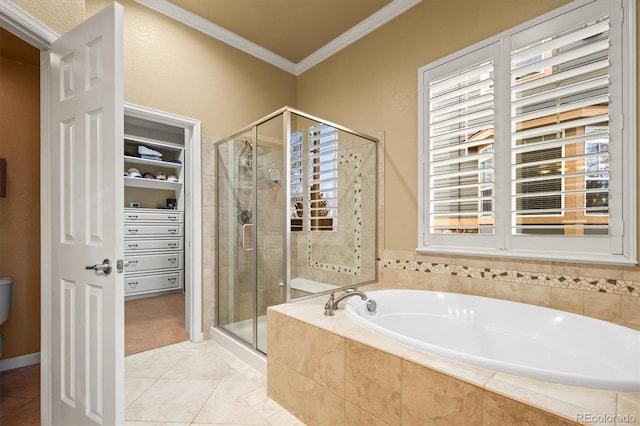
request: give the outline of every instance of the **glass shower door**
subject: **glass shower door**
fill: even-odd
[[[281,303],[285,300],[283,278],[284,253],[283,249],[286,219],[286,180],[283,153],[283,116],[279,115],[264,122],[217,145],[218,227],[218,326],[222,328],[263,353],[267,352],[266,310],[269,306]]]
[[[255,258],[257,270],[256,283],[256,349],[267,354],[267,329],[266,316],[268,307],[284,302],[283,268],[284,264],[284,234],[286,219],[286,180],[283,153],[283,115],[281,114],[263,122],[256,127],[257,145],[256,170],[257,204],[258,208],[256,218],[256,250]]]
[[[218,235],[218,325],[253,347],[255,343],[255,313],[256,309],[255,286],[255,261],[254,226],[255,220],[254,131],[249,131],[241,134],[217,146]]]

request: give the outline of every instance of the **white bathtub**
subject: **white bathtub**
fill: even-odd
[[[366,327],[394,340],[425,351],[487,369],[551,382],[613,391],[640,392],[640,331],[583,316],[531,305],[482,297],[450,293],[416,290],[379,290],[367,292],[368,298],[376,301],[377,309],[375,313],[368,312],[365,303],[358,297],[351,297],[345,305],[349,316]]]

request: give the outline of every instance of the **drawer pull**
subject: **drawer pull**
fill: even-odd
[[[177,216],[168,216],[168,218],[172,221],[173,221],[177,220]]]
[[[168,243],[168,246],[172,248],[174,248],[178,246],[178,244],[174,242],[170,242],[172,243]]]
[[[130,260],[129,262],[128,260],[128,265],[126,266],[136,266],[139,261],[140,260]]]
[[[138,244],[128,244],[128,247],[131,248],[137,248],[138,246]]]
[[[173,284],[174,283],[176,282],[177,278],[175,277],[172,277],[168,278],[168,281]]]
[[[128,215],[128,219],[132,220],[136,220],[138,217],[138,215]]]
[[[128,285],[132,288],[136,288],[138,284],[137,280],[136,282],[129,282]]]
[[[175,263],[177,260],[177,258],[173,257],[175,258],[168,258],[167,260],[171,263]]]
[[[136,234],[138,231],[138,229],[133,229],[129,228],[128,231],[131,234]]]
[[[178,229],[172,228],[170,229],[168,229],[168,231],[169,233],[174,234],[178,232]]]

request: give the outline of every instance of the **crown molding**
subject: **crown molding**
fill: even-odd
[[[33,46],[41,50],[48,50],[54,40],[58,38],[59,34],[10,1],[6,0],[0,0],[0,27],[1,27],[14,34]]]
[[[229,45],[297,76],[301,74],[371,32],[393,19],[410,8],[421,2],[423,0],[394,0],[366,19],[339,36],[299,62],[294,63],[246,39],[176,5],[167,0],[135,0],[135,1]]]
[[[378,11],[345,32],[296,64],[296,69],[295,74],[299,75],[333,55],[359,39],[365,36],[393,19],[422,1],[423,0],[394,0],[382,8]]]
[[[249,54],[284,70],[295,75],[295,64],[292,62],[230,31],[176,5],[167,0],[134,0],[137,2],[186,25],[209,36]]]

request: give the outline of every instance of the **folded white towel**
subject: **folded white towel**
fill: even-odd
[[[163,153],[154,150],[142,145],[141,145],[139,146],[138,147],[138,153],[142,155],[160,157],[162,157]]]

